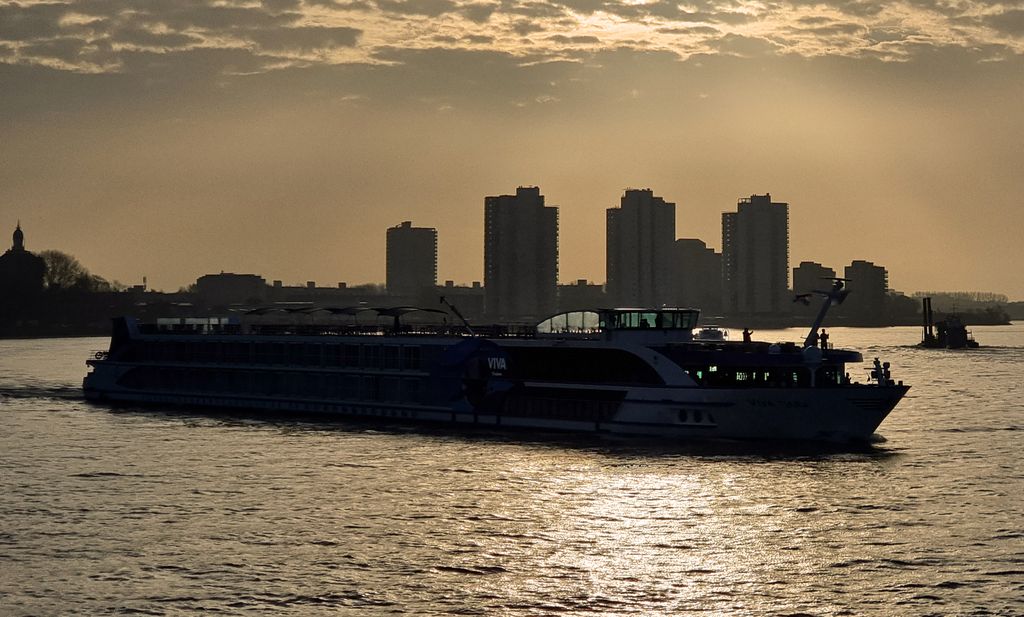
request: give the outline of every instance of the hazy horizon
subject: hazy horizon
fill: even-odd
[[[439,229],[439,280],[483,280],[483,198],[535,184],[560,212],[560,281],[604,281],[605,209],[617,205],[625,187],[643,187],[677,205],[677,234],[721,250],[721,212],[734,210],[738,198],[765,193],[790,204],[790,268],[808,259],[838,270],[858,258],[887,267],[891,288],[903,291],[989,291],[1024,300],[1024,277],[1014,271],[1024,256],[1017,234],[1024,226],[1024,111],[1024,9],[998,3],[701,1],[691,3],[564,0],[558,2],[435,0],[278,0],[262,2],[82,0],[68,3],[0,3],[0,233],[9,235],[20,218],[29,250],[68,251],[98,276],[170,291],[220,270],[253,273],[291,283],[383,282],[385,231],[402,221]]]

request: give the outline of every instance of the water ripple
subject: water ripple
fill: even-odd
[[[929,353],[903,345],[911,330],[836,330],[832,340],[858,336],[888,358],[915,389],[881,428],[885,440],[858,448],[730,443],[668,444],[642,440],[466,433],[398,426],[383,428],[180,410],[111,409],[84,403],[80,398],[81,360],[95,341],[0,342],[0,557],[4,614],[250,614],[577,615],[1024,615],[1024,511],[1018,437],[1024,423],[1018,380],[1024,365],[1023,351],[1008,344],[980,355]]]

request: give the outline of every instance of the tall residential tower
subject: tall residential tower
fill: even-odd
[[[414,296],[420,293],[426,288],[433,288],[437,282],[437,230],[432,228],[413,227],[411,221],[406,221],[387,230],[386,243],[386,285],[388,293],[392,295]]]
[[[672,295],[672,281],[673,249],[675,238],[675,204],[654,195],[652,189],[627,189],[621,199],[620,207],[607,209],[606,250],[606,265],[608,297],[616,306],[657,307],[670,302]]]
[[[857,323],[864,324],[880,324],[885,322],[887,314],[888,277],[886,268],[870,261],[860,260],[855,260],[844,268],[844,277],[848,279],[847,286],[850,294],[841,308],[841,313]]]
[[[770,193],[739,199],[736,212],[722,213],[723,254],[723,308],[729,314],[775,316],[788,310],[788,243],[788,203],[772,202]]]
[[[557,306],[558,244],[558,207],[546,207],[539,187],[518,187],[515,195],[485,196],[484,256],[485,310],[488,318],[497,321],[528,320],[540,320],[552,314]]]
[[[675,241],[672,262],[674,271],[671,276],[672,284],[672,292],[671,303],[676,306],[700,308],[704,315],[718,315],[721,310],[722,286],[721,287],[722,255],[716,252],[699,239],[679,239]]]

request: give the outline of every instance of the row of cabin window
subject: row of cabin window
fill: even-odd
[[[593,422],[605,421],[613,416],[618,406],[618,402],[610,401],[592,401],[576,399],[554,398],[521,396],[523,397],[511,397],[505,401],[502,412],[510,416]]]
[[[330,367],[377,368],[399,370],[418,370],[421,366],[421,348],[417,346],[406,346],[371,344],[263,343],[225,342],[161,342],[144,344],[140,357],[125,357],[121,359],[130,360],[199,363],[255,364]]]
[[[660,384],[664,383],[657,373],[646,361],[629,351],[610,348],[591,349],[548,347],[542,348],[520,347],[510,347],[505,349],[509,357],[510,366],[525,378],[540,380],[607,384],[612,383],[635,383]]]
[[[717,366],[684,369],[699,385],[713,387],[765,387],[810,386],[810,371],[802,367],[792,367],[769,369],[747,369],[725,368]],[[817,386],[836,385],[843,383],[843,377],[837,367],[821,367],[816,371],[815,382]]]
[[[420,378],[406,378],[370,375],[344,375],[321,373],[283,373],[248,371],[233,371],[178,369],[154,369],[143,367],[128,373],[122,380],[123,385],[134,388],[243,395],[284,396],[295,398],[422,403],[426,391]]]

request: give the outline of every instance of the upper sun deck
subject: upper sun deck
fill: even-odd
[[[451,323],[446,312],[433,309],[421,309],[417,307],[332,309],[306,307],[299,310],[253,310],[241,316],[201,318],[162,318],[151,324],[139,324],[136,320],[127,319],[128,330],[142,335],[207,335],[211,334],[290,335],[376,335],[479,336],[489,338],[567,338],[612,340],[640,344],[692,341],[700,310],[689,308],[622,308],[568,311],[553,316],[535,325],[515,324],[472,327]]]

